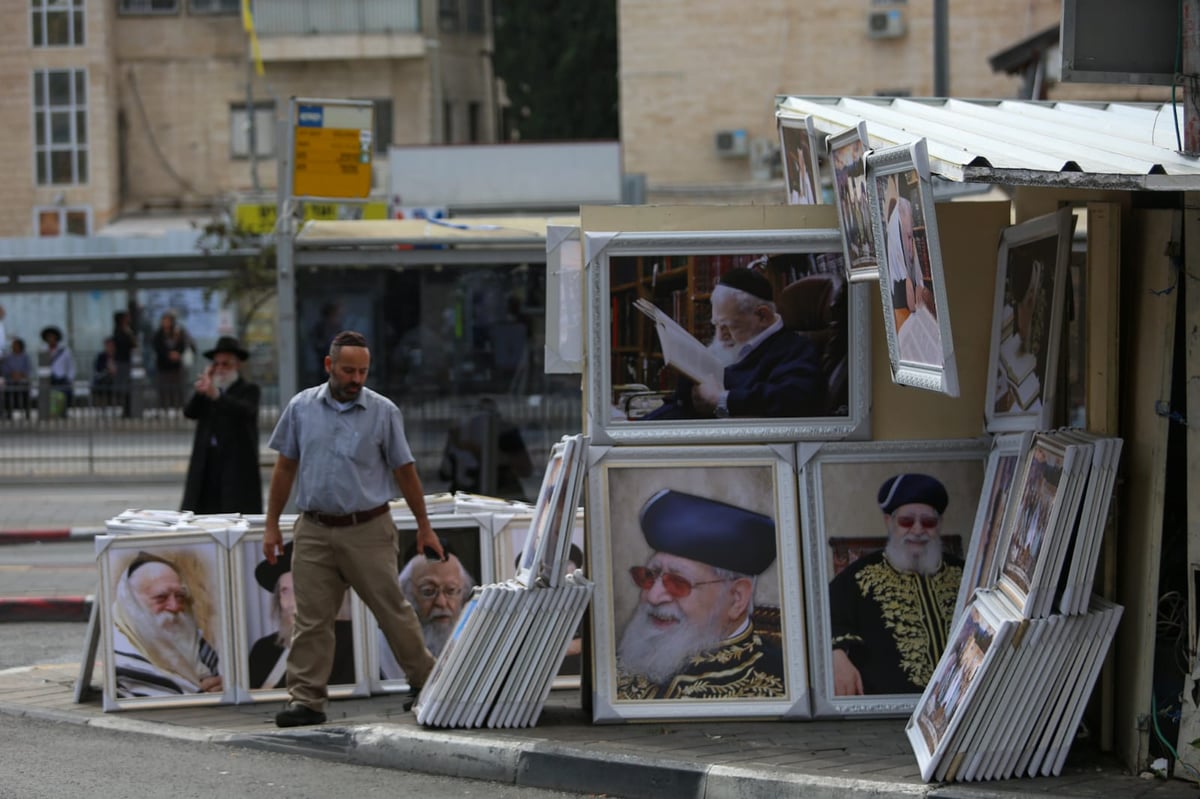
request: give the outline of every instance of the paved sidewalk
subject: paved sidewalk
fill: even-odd
[[[271,749],[355,763],[620,797],[687,797],[752,799],[783,796],[828,797],[952,797],[990,799],[1035,795],[1054,797],[1145,797],[1149,799],[1196,798],[1196,785],[1179,780],[1147,780],[1126,774],[1112,756],[1092,751],[1087,740],[1076,743],[1061,777],[964,784],[927,785],[920,780],[917,763],[904,734],[905,719],[801,722],[737,721],[592,725],[578,691],[554,691],[536,727],[525,729],[431,729],[418,726],[400,694],[333,701],[327,725],[282,731],[272,725],[280,703],[103,712],[95,692],[80,705],[73,700],[79,666],[55,664],[0,671],[0,714],[19,715],[223,745]],[[0,531],[102,527],[104,520],[127,508],[177,508],[180,487],[174,483],[0,485]],[[0,547],[0,596],[46,606],[84,604],[96,588],[95,566],[86,552],[75,563],[46,565],[70,537]],[[98,688],[103,674],[98,663],[91,685]]]

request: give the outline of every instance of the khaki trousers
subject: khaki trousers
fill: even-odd
[[[411,687],[419,689],[425,682],[435,662],[425,645],[419,620],[397,584],[397,533],[390,515],[386,513],[362,524],[344,527],[326,527],[301,515],[295,524],[292,566],[296,607],[294,630],[287,662],[287,685],[291,700],[323,713],[327,700],[327,684],[332,669],[335,646],[335,620],[348,585],[355,590],[374,615]]]

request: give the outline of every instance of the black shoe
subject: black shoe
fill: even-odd
[[[410,711],[419,699],[420,693],[420,688],[410,690],[407,701],[404,702],[403,707],[403,711]]]
[[[326,721],[326,715],[297,702],[288,702],[283,710],[276,714],[275,721],[276,725],[281,728],[321,724]]]

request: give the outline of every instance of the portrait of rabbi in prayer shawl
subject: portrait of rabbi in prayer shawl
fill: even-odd
[[[195,612],[195,600],[184,574],[183,553],[171,553],[171,559],[142,551],[124,569],[118,582],[112,608],[113,630],[113,655],[118,697],[157,697],[201,693],[221,693],[224,689],[217,652],[205,638]]]

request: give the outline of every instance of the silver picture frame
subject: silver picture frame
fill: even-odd
[[[833,181],[833,187],[844,246],[847,279],[853,282],[878,280],[879,275],[878,242],[871,219],[870,200],[867,191],[866,163],[865,154],[870,148],[866,124],[860,121],[856,126],[826,138]]]

